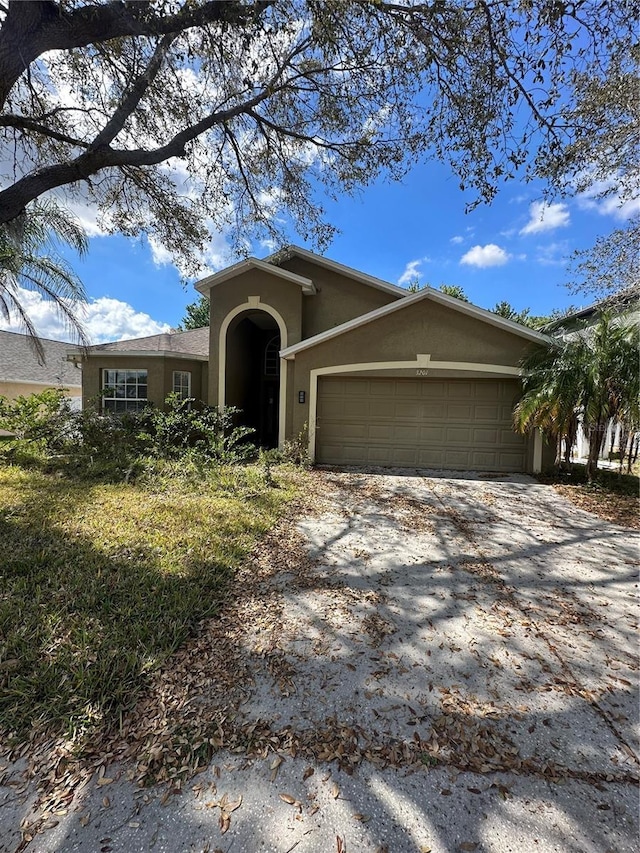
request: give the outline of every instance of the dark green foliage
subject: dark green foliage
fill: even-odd
[[[209,326],[209,299],[201,295],[198,301],[187,305],[185,311],[185,315],[178,327],[179,331],[193,330],[204,327]]]
[[[134,478],[150,460],[190,460],[204,466],[214,464],[229,464],[246,461],[256,456],[256,447],[248,440],[254,431],[250,428],[237,425],[238,410],[231,407],[221,410],[197,403],[194,399],[181,400],[175,395],[168,396],[165,409],[155,409],[150,406],[141,412],[118,415],[100,411],[98,405],[78,412],[71,410],[62,390],[50,390],[11,402],[0,397],[0,427],[14,434],[1,446],[0,453],[9,461],[38,460],[49,468],[58,468],[67,474],[115,481]]]

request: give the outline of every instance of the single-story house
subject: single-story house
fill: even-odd
[[[520,393],[520,359],[534,347],[549,345],[547,336],[430,288],[414,293],[301,248],[289,247],[264,259],[249,258],[197,282],[196,289],[210,299],[210,328],[91,347],[83,365],[83,393],[86,400],[104,394],[104,407],[116,411],[139,407],[147,400],[159,405],[169,391],[186,392],[212,405],[238,407],[263,446],[282,446],[285,441],[307,432],[310,457],[320,464],[396,466],[509,472],[541,470],[544,448],[540,434],[522,437],[512,429],[512,411]]]
[[[9,331],[0,331],[0,394],[12,401],[21,396],[27,396],[49,389],[64,388],[74,407],[80,408],[82,396],[82,375],[75,365],[66,359],[70,344],[58,341],[40,338],[40,342],[44,355],[44,360],[40,360],[28,335]]]

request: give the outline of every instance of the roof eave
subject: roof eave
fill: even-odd
[[[86,361],[88,357],[102,357],[155,358],[162,357],[187,360],[202,361],[209,361],[209,355],[196,354],[183,352],[151,350],[114,350],[104,349],[96,350],[89,348],[88,352],[83,353],[81,350],[67,352],[67,361]]]
[[[304,295],[314,295],[316,291],[315,285],[311,279],[283,269],[258,258],[249,258],[203,279],[195,284],[195,290],[206,296],[212,288],[252,269],[256,269],[299,285]]]
[[[289,257],[296,255],[331,270],[403,299],[410,292],[405,289],[337,262],[297,246],[286,246]],[[276,259],[282,250],[263,259],[267,263],[272,263],[270,259]]]
[[[295,358],[296,353],[312,347],[366,324],[428,298],[502,329],[534,342],[549,346],[553,344],[552,339],[546,335],[501,317],[491,312],[429,288],[423,290],[377,309],[284,349],[280,353],[281,357],[290,360]]]

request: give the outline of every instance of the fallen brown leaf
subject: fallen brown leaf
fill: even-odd
[[[297,801],[295,797],[294,797],[289,794],[280,794],[279,797],[282,801],[286,803],[291,805],[295,805]]]

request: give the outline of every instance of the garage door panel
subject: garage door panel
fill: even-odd
[[[469,451],[465,449],[456,450],[454,449],[445,449],[444,454],[444,466],[449,468],[458,469],[458,470],[472,468]]]
[[[467,400],[473,395],[472,384],[467,381],[456,380],[454,384],[450,382],[446,383],[446,392],[449,399],[460,399]]]
[[[419,448],[417,456],[417,464],[419,467],[438,468],[444,467],[444,453],[442,450],[433,448]]]
[[[498,443],[499,445],[508,449],[520,449],[522,445],[522,437],[516,434],[512,430],[502,429],[499,434]]]
[[[524,439],[514,433],[511,427],[513,401],[517,398],[517,383],[513,380],[456,380],[362,379],[323,377],[318,388],[317,460],[328,464],[397,466],[508,471],[522,471],[525,463]]]
[[[426,400],[433,399],[441,400],[445,398],[446,394],[446,385],[444,381],[432,380],[428,382],[422,382],[420,386],[419,396]]]
[[[341,434],[345,440],[357,440],[361,442],[367,440],[367,429],[365,424],[361,423],[356,423],[349,421],[343,421],[340,428]]]
[[[446,419],[449,421],[469,421],[473,419],[475,414],[474,407],[471,403],[459,404],[461,403],[449,403],[446,407]]]
[[[420,428],[420,435],[419,439],[421,444],[432,444],[443,445],[445,441],[445,427],[441,425],[437,426],[425,425]]]
[[[447,445],[454,444],[456,445],[463,444],[467,446],[471,443],[472,437],[472,428],[468,426],[447,426],[445,432],[445,441]]]
[[[477,427],[473,429],[472,436],[472,445],[488,445],[495,446],[500,443],[502,431],[496,428],[483,428]]]
[[[494,451],[473,451],[471,455],[471,467],[478,469],[493,470],[499,467],[499,454]]]
[[[377,441],[388,442],[394,440],[394,426],[391,422],[386,424],[369,424],[367,431],[368,439],[371,441]]]
[[[503,407],[497,404],[491,405],[481,404],[475,406],[476,420],[496,422],[500,420],[504,420],[503,413]]]

